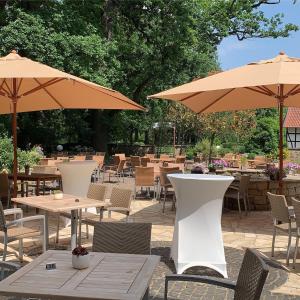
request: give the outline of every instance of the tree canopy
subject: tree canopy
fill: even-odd
[[[17,49],[20,54],[83,78],[118,90],[148,108],[148,112],[83,110],[79,111],[49,111],[19,114],[19,127],[18,134],[20,145],[24,147],[28,142],[40,143],[49,148],[59,143],[73,143],[90,145],[99,150],[104,150],[108,142],[117,142],[132,143],[139,142],[150,143],[154,141],[152,126],[154,122],[161,122],[167,118],[178,126],[178,139],[184,144],[207,134],[202,131],[201,119],[182,108],[164,101],[146,99],[147,95],[190,81],[194,78],[207,75],[210,71],[219,69],[217,47],[226,36],[235,36],[240,40],[256,37],[287,37],[290,32],[299,29],[295,24],[284,24],[284,17],[281,13],[270,18],[260,9],[267,5],[275,5],[281,1],[255,0],[233,0],[229,1],[217,0],[85,0],[78,1],[66,0],[2,0],[0,4],[0,56],[5,55],[13,49]],[[0,130],[9,131],[9,117],[0,118]],[[263,146],[260,141],[255,140],[257,147]],[[190,122],[186,126],[187,117]],[[226,118],[232,118],[230,113]]]

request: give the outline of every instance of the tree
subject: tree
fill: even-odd
[[[161,121],[166,115],[169,106],[162,101],[147,100],[146,96],[173,86],[184,83],[218,68],[216,52],[217,46],[225,36],[235,35],[239,40],[255,37],[273,37],[286,36],[292,31],[296,30],[297,26],[290,24],[283,24],[283,16],[279,15],[269,18],[260,10],[264,6],[281,1],[255,0],[233,0],[229,1],[217,0],[132,0],[128,1],[98,0],[73,1],[69,0],[7,0],[0,1],[0,55],[6,55],[12,48],[17,48],[20,54],[100,84],[119,90],[136,101],[146,106],[150,112],[75,111],[71,113],[64,111],[27,114],[20,114],[19,136],[30,135],[33,140],[49,145],[58,143],[62,137],[55,131],[57,127],[65,135],[71,136],[73,142],[93,144],[96,148],[105,147],[109,141],[132,142],[142,139],[146,142],[150,137],[153,122]],[[32,132],[28,120],[36,118],[38,125]],[[40,121],[53,119],[56,127]],[[123,125],[122,130],[117,127],[118,123]],[[49,137],[45,136],[44,132],[49,132]]]

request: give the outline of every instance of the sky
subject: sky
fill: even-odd
[[[300,29],[299,31],[290,33],[290,37],[273,39],[269,38],[259,39],[260,38],[252,39],[247,39],[243,41],[238,41],[237,37],[229,37],[224,39],[218,48],[219,61],[222,69],[226,70],[243,65],[247,64],[247,63],[275,57],[280,51],[284,51],[288,56],[295,57],[300,57]],[[285,23],[292,23],[300,26],[300,0],[299,0],[293,5],[293,0],[281,0],[281,3],[277,5],[266,5],[263,10],[266,14],[266,16],[271,16],[277,13],[283,13],[284,17],[283,19]]]

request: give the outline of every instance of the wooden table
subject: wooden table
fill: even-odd
[[[40,183],[42,182],[49,181],[58,180],[61,188],[62,190],[62,186],[61,175],[59,174],[52,174],[34,173],[28,174],[22,173],[18,173],[17,176],[17,180],[21,181],[21,185],[22,189],[21,192],[22,198],[24,195],[24,191],[23,187],[24,185],[24,181],[35,181],[36,183],[36,187],[35,192],[38,197],[40,194]],[[13,174],[9,174],[8,176],[10,180],[13,180]]]
[[[36,298],[55,299],[93,299],[138,300],[142,299],[147,292],[155,267],[159,264],[160,257],[151,255],[138,255],[90,252],[90,267],[86,269],[80,270],[73,269],[71,263],[71,253],[68,251],[58,251],[52,250],[46,252],[30,263],[2,281],[0,283],[0,294],[7,296],[17,296],[27,298],[32,297]],[[45,265],[51,262],[56,262],[56,270],[46,270]]]
[[[78,214],[78,210],[85,208],[97,207],[101,208],[105,208],[111,205],[109,204],[111,203],[87,198],[82,198],[71,195],[64,194],[63,199],[59,200],[55,200],[52,195],[38,196],[28,197],[12,198],[12,200],[15,204],[21,204],[41,209],[45,211],[46,233],[46,249],[50,248],[49,247],[49,231],[48,216],[48,212],[58,213],[71,212],[71,249],[75,248],[77,244],[77,234]]]

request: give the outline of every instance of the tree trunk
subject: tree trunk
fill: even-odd
[[[144,144],[147,145],[149,144],[149,132],[147,129],[144,133],[145,137],[144,138]]]
[[[209,155],[208,159],[209,163],[211,163],[212,151],[215,138],[215,133],[212,133],[210,139]]]
[[[93,110],[92,113],[92,118],[93,138],[92,136],[94,150],[106,152],[107,150],[108,136],[108,132],[109,128],[107,123],[106,120],[106,116],[104,115],[108,112],[106,112],[99,110]]]

